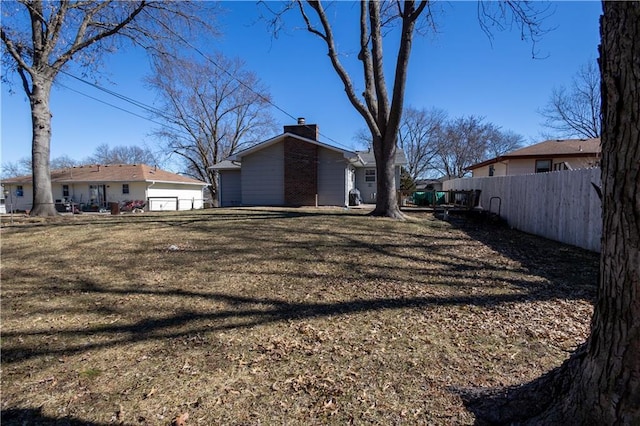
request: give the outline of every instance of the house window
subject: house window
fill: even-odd
[[[122,187],[122,193],[125,194],[129,194],[129,184],[123,184]]]
[[[535,173],[542,173],[551,171],[552,161],[550,160],[536,160],[535,165]]]
[[[489,176],[494,176],[495,172],[495,169],[493,165],[490,165],[489,168]]]
[[[64,198],[68,198],[69,196],[69,186],[67,185],[63,185],[62,188],[62,194]]]
[[[18,185],[17,184],[15,193],[17,197],[23,197],[24,194],[23,187],[22,185]]]
[[[365,169],[365,182],[376,182],[376,169]]]

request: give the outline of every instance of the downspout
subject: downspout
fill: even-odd
[[[204,199],[204,193],[208,185],[203,185],[201,188],[201,197],[200,195],[201,203],[201,209],[203,209],[205,208]],[[192,205],[192,211],[194,208],[193,203]],[[213,199],[212,202],[213,204]]]
[[[150,211],[149,193],[149,189],[154,185],[155,185],[156,181],[151,181],[151,184],[148,186],[147,187],[145,192],[146,204],[147,211]]]

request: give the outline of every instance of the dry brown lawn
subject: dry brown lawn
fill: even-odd
[[[423,213],[406,222],[368,217],[363,210],[319,209],[256,209],[244,208],[175,213],[111,216],[82,215],[44,220],[3,218],[1,237],[2,424],[86,424],[167,425],[173,421],[187,425],[440,424],[472,424],[475,416],[465,409],[460,394],[468,389],[513,385],[531,380],[560,364],[587,335],[598,268],[598,255],[497,226],[472,222],[453,224]]]

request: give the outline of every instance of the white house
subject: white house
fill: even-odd
[[[219,181],[218,201],[221,207],[249,205],[330,206],[346,206],[350,204],[350,194],[355,188],[359,191],[361,201],[365,203],[375,203],[377,181],[375,160],[372,152],[365,151],[361,152],[342,149],[318,140],[318,125],[305,123],[303,119],[299,119],[298,125],[284,126],[284,133],[244,150],[213,166],[218,173]],[[407,163],[404,153],[399,148],[395,158],[396,190],[400,187],[400,168]]]
[[[72,167],[51,171],[51,177],[53,196],[58,210],[65,211],[70,203],[77,204],[80,209],[92,211],[108,208],[111,202],[122,204],[127,201],[137,201],[145,204],[146,211],[168,211],[198,209],[203,208],[203,191],[207,183],[142,164],[131,165],[92,165]],[[31,175],[5,179],[2,183],[6,198],[5,203],[7,210],[20,211],[30,210],[32,206],[33,190]]]

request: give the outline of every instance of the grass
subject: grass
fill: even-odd
[[[363,211],[332,209],[242,209],[214,209],[187,213],[108,216],[85,215],[50,219],[21,219],[2,226],[2,422],[7,424],[40,423],[163,425],[188,412],[188,425],[329,424],[473,424],[473,415],[465,409],[459,394],[466,389],[512,385],[529,381],[560,364],[587,335],[598,268],[598,255],[505,228],[473,223],[458,225],[415,214],[413,221],[401,222],[365,216]]]

